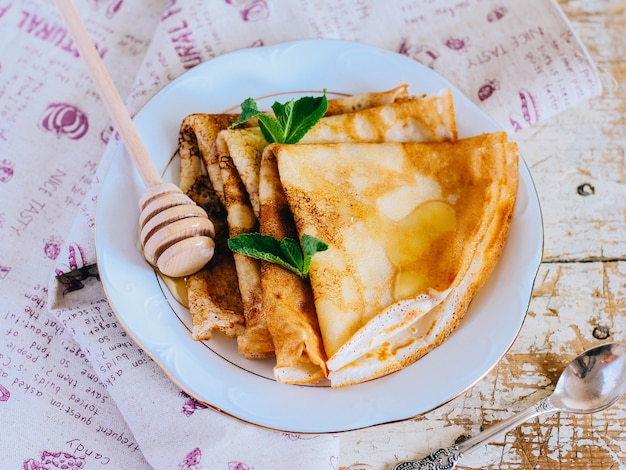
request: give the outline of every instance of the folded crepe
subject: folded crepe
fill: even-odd
[[[348,113],[379,106],[385,105],[404,100],[409,98],[408,89],[408,85],[404,83],[392,89],[379,92],[373,92],[361,94],[351,95],[340,98],[333,99],[328,101],[328,107],[325,116],[329,116]]]
[[[195,203],[204,208],[215,227],[215,241],[216,247],[213,259],[201,270],[185,279],[187,294],[187,305],[191,314],[193,339],[198,340],[211,339],[213,331],[218,331],[230,337],[236,337],[243,333],[245,324],[242,303],[233,256],[227,245],[229,231],[226,221],[226,212],[220,192],[216,191],[210,179],[203,168],[203,155],[208,153],[208,146],[213,144],[218,131],[227,127],[237,118],[226,115],[190,115],[182,123],[179,136],[180,180],[179,186]]]
[[[211,339],[213,331],[219,331],[228,336],[237,338],[239,352],[247,358],[256,359],[272,356],[274,347],[265,323],[262,311],[260,292],[260,266],[258,261],[231,252],[227,244],[228,238],[259,228],[255,214],[250,215],[248,197],[229,156],[220,156],[215,150],[215,141],[218,133],[227,128],[238,119],[238,114],[194,114],[186,117],[182,124],[179,136],[180,178],[179,187],[199,205],[210,209],[209,215],[216,228],[216,252],[213,259],[199,272],[187,277],[186,282],[188,305],[192,321],[192,337],[197,340]]]
[[[456,327],[478,289],[483,285],[499,259],[509,228],[516,197],[518,181],[517,150],[503,132],[450,142],[432,143],[412,143],[297,145],[274,144],[265,151],[276,156],[282,185],[300,236],[306,232],[328,243],[329,249],[314,256],[309,274],[332,386],[340,387],[375,378],[403,368],[443,342]]]
[[[218,158],[214,151],[214,144],[219,132],[230,127],[237,119],[239,115],[231,114],[190,114],[182,122],[179,134],[180,178],[179,187],[185,192],[195,181],[198,175],[208,175],[211,186],[223,206],[224,205],[223,186]]]
[[[268,328],[275,346],[276,364],[274,368],[274,375],[278,382],[296,384],[316,382],[327,377],[326,360],[310,285],[307,281],[296,274],[270,262],[261,261],[262,304]],[[260,179],[260,233],[274,237],[279,240],[286,238],[298,239],[293,219],[280,182],[275,158],[272,154],[262,159]]]
[[[259,260],[241,254],[235,253],[234,258],[242,300],[245,322],[245,328],[243,333],[237,337],[239,353],[250,359],[256,359],[274,356],[274,345],[265,320],[265,312],[262,305],[261,286],[261,269]],[[230,237],[236,237],[244,233],[258,232],[258,220],[252,211],[245,189],[230,157],[226,156],[220,156],[220,165],[224,187],[224,195],[228,214],[227,218]]]

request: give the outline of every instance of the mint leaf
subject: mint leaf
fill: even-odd
[[[328,108],[328,102],[324,90],[324,95],[320,97],[303,97],[294,102],[293,108],[291,110],[291,118],[286,133],[286,138],[284,143],[290,144],[299,142],[304,136],[324,115]]]
[[[284,135],[284,129],[280,122],[276,119],[266,114],[258,114],[259,126],[265,139],[270,143],[275,142],[284,143],[285,138]]]
[[[297,241],[290,238],[285,238],[280,241],[280,247],[283,254],[285,260],[289,262],[299,273],[302,273],[303,261],[303,255],[302,250],[300,246]]]
[[[304,256],[302,268],[302,271],[308,275],[312,258],[317,252],[325,251],[328,249],[328,245],[323,241],[312,236],[307,234],[303,234],[301,238],[301,244]]]
[[[228,239],[228,245],[231,251],[257,259],[263,260],[277,264],[293,271],[293,267],[285,258],[279,242],[276,238],[268,235],[263,235],[259,233],[247,233]]]
[[[252,98],[248,98],[241,103],[242,112],[240,118],[230,126],[231,128],[256,116],[259,120],[259,126],[266,140],[270,143],[274,142],[291,144],[299,142],[304,136],[324,115],[329,107],[325,89],[322,97],[312,97],[308,96],[302,97],[297,100],[291,100],[286,103],[273,102],[272,108],[275,118],[259,111],[256,103]]]
[[[272,106],[272,111],[273,111],[277,121],[280,125],[283,130],[283,134],[287,135],[292,125],[294,116],[293,113],[295,102],[293,99],[283,104],[279,102],[275,102]]]
[[[247,233],[228,239],[228,245],[231,251],[258,259],[277,264],[297,274],[303,278],[307,278],[313,254],[325,250],[329,247],[326,243],[312,236],[304,234],[301,239],[300,245],[296,240],[288,238],[278,241],[275,237],[258,233]]]
[[[242,111],[238,120],[233,123],[229,128],[232,128],[249,120],[263,113],[258,110],[257,104],[253,98],[248,98],[242,102],[241,107]]]

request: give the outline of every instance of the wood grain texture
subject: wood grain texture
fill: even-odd
[[[559,1],[559,4],[600,69],[604,86],[603,94],[535,128],[528,129],[515,136],[533,177],[541,202],[545,233],[544,258],[538,273],[527,317],[515,343],[495,369],[469,391],[444,406],[423,416],[402,422],[340,434],[339,468],[346,470],[388,469],[395,461],[424,456],[436,448],[450,445],[463,436],[472,435],[549,395],[565,365],[581,351],[607,340],[626,340],[626,57],[626,3],[622,0]],[[517,470],[555,470],[626,469],[626,398],[622,398],[616,405],[600,413],[586,416],[562,414],[536,418],[463,459],[458,469]]]

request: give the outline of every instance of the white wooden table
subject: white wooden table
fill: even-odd
[[[602,0],[559,1],[559,3],[600,69],[604,85],[604,94],[537,127],[519,133],[516,138],[534,179],[542,208],[545,238],[543,262],[540,267],[527,316],[518,338],[498,366],[471,390],[438,409],[413,420],[341,434],[340,469],[360,470],[388,468],[396,460],[423,456],[440,447],[452,445],[458,437],[472,435],[549,395],[565,365],[583,350],[607,340],[626,340],[626,71],[626,2]],[[456,468],[541,470],[626,469],[626,398],[615,406],[597,414],[582,416],[559,414],[534,419],[484,448],[466,456]]]

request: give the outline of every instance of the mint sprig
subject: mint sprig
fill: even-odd
[[[247,233],[228,239],[228,245],[231,251],[258,259],[277,264],[297,274],[304,279],[308,276],[312,259],[315,254],[328,249],[328,244],[310,235],[303,234],[300,242],[290,238],[285,238],[279,241],[274,236],[257,233]]]
[[[286,103],[273,102],[272,108],[275,118],[260,111],[255,100],[251,97],[244,100],[241,105],[242,111],[238,120],[229,127],[234,127],[255,117],[258,118],[260,128],[266,140],[270,143],[275,142],[279,143],[292,144],[299,142],[304,136],[324,115],[328,108],[328,102],[325,91],[322,97],[305,96],[296,100],[292,99]]]

